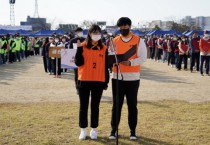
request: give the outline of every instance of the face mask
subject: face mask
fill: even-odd
[[[79,37],[82,37],[83,36],[83,32],[81,32],[77,33],[78,38]]]
[[[178,38],[173,38],[174,41],[178,40],[176,39]]]
[[[185,39],[182,39],[182,41],[185,41]]]
[[[108,35],[103,35],[104,38],[108,37],[106,36]]]
[[[92,34],[91,37],[91,38],[93,41],[97,41],[101,39],[101,35],[96,35]]]
[[[49,40],[50,43],[54,42],[52,41],[54,40]]]
[[[120,32],[122,36],[127,36],[129,34],[130,30],[129,28],[127,29],[120,29]]]
[[[55,41],[56,43],[60,41],[58,40],[57,38]]]
[[[209,35],[208,34],[204,34],[204,37],[209,37]]]

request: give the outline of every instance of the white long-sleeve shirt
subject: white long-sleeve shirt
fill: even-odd
[[[137,57],[137,58],[130,60],[129,61],[131,62],[131,66],[133,66],[142,65],[145,61],[146,63],[147,55],[147,49],[145,43],[143,39],[140,39],[138,48]],[[129,81],[140,80],[140,69],[138,73],[135,72],[123,73],[122,74],[119,70],[118,76],[119,78],[117,79],[122,80],[122,76],[124,81]],[[131,40],[132,39],[132,35],[130,38],[123,38],[122,36],[122,40],[125,42],[127,42]],[[117,77],[117,73],[113,73],[113,78],[116,79]]]

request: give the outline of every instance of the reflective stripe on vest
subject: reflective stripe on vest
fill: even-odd
[[[130,41],[128,42],[123,42],[122,38],[120,37],[122,36],[118,36],[114,39],[114,43],[116,47],[116,53],[119,54],[123,54],[129,50],[131,47],[136,45],[137,46],[136,50],[136,54],[135,54],[127,60],[129,60],[137,58],[137,55],[139,43],[140,39],[139,36],[135,35],[132,35],[132,37]],[[140,72],[140,65],[134,66],[127,66],[120,64],[119,67],[120,67],[120,71],[123,73],[136,72]],[[117,72],[116,67],[112,67],[114,68],[113,71],[114,72],[116,73]]]
[[[83,54],[82,54],[84,58],[84,63],[83,65],[78,67],[78,80],[83,81],[94,81],[105,82],[105,65],[106,49],[107,49],[105,45],[104,46],[101,50],[93,50],[86,47],[86,43],[84,42],[82,43],[83,49]]]
[[[5,54],[6,52],[5,48],[2,48],[0,50],[0,54]],[[8,42],[6,40],[2,40],[1,43],[1,47],[3,47],[5,44],[6,43]]]

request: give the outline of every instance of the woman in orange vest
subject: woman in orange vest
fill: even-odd
[[[210,53],[210,38],[208,32],[209,31],[205,31],[204,33],[204,37],[200,39],[199,48],[200,46],[200,61],[201,59],[200,68],[200,72],[203,77],[203,66],[205,60],[206,66],[206,75],[210,76],[209,75],[209,69]]]
[[[112,130],[109,139],[116,139],[116,130],[120,121],[121,111],[124,100],[124,96],[126,96],[127,103],[128,109],[128,122],[130,129],[130,139],[133,140],[137,139],[136,134],[137,118],[138,114],[137,103],[137,98],[140,81],[140,64],[144,63],[146,61],[147,57],[147,49],[144,40],[139,37],[140,36],[134,35],[131,31],[131,21],[128,17],[123,17],[118,20],[117,25],[120,29],[120,35],[114,38],[114,44],[116,47],[116,54],[123,54],[129,50],[135,48],[136,50],[134,54],[127,60],[120,62],[119,66],[120,70],[119,74],[120,78],[118,78],[117,77],[117,70],[114,64],[113,69],[112,90],[113,97],[112,116],[111,120],[111,124]],[[116,87],[117,79],[118,79],[118,88],[119,106],[118,123],[116,123]]]
[[[97,25],[92,25],[88,32],[88,35],[85,41],[83,43],[77,42],[78,48],[75,57],[75,63],[78,67],[78,87],[80,102],[79,121],[79,125],[81,129],[81,133],[80,134],[79,139],[83,140],[86,139],[86,128],[88,125],[88,113],[89,97],[91,94],[91,120],[90,127],[91,125],[90,138],[93,139],[97,139],[97,133],[96,128],[98,127],[99,113],[99,106],[103,91],[107,89],[109,80],[109,75],[107,59],[108,52],[106,47],[103,43],[101,39],[101,30],[99,26]]]

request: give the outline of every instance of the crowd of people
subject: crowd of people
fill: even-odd
[[[209,31],[204,31],[204,35],[203,37],[199,37],[197,32],[195,31],[192,36],[193,37],[182,36],[178,37],[177,35],[171,35],[173,36],[167,35],[157,35],[146,37],[145,38],[145,42],[147,46],[148,50],[148,58],[155,61],[160,62],[166,63],[173,68],[176,68],[178,72],[179,71],[183,69],[184,70],[190,70],[190,72],[200,72],[201,75],[204,76],[204,72],[203,70],[205,67],[205,74],[209,76],[210,46],[210,38],[208,32]],[[182,64],[184,64],[183,68]]]

